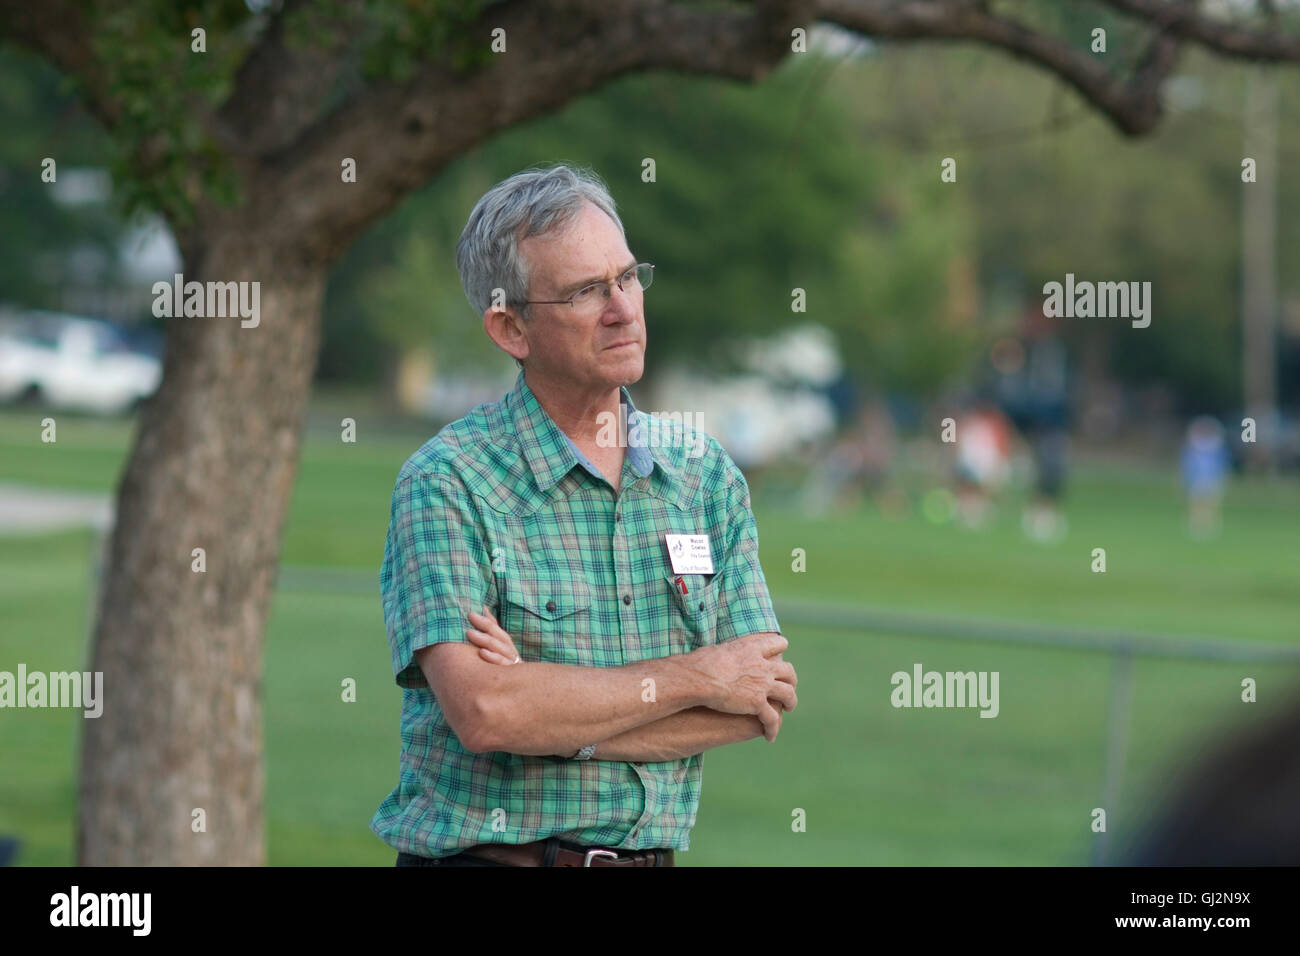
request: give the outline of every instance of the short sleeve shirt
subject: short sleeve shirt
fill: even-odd
[[[675,417],[637,412],[625,387],[620,392],[626,424],[608,422],[609,438],[627,444],[618,494],[542,408],[521,373],[503,400],[484,404],[447,426],[406,461],[396,479],[381,575],[382,604],[394,675],[402,692],[400,778],[371,820],[372,831],[397,850],[428,857],[447,856],[479,843],[527,843],[553,836],[589,846],[688,849],[701,791],[702,755],[662,762],[627,762],[468,751],[456,737],[414,657],[415,651],[441,641],[467,642],[468,613],[486,605],[511,636],[523,660],[592,667],[612,667],[675,655],[751,633],[780,631],[759,560],[757,535],[746,479],[715,439]],[[664,537],[669,534],[708,534],[715,574],[673,574]]]

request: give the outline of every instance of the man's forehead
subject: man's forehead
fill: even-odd
[[[591,206],[603,226],[594,227],[581,216],[576,217],[562,229],[544,235],[528,237],[519,244],[531,263],[533,280],[543,278],[558,288],[604,274],[607,268],[608,252],[612,247],[615,261],[621,263],[633,261],[633,256],[617,227],[607,215],[596,207]]]

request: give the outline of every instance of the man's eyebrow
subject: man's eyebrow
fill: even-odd
[[[597,281],[604,281],[605,277],[598,275],[583,279],[565,286],[559,294],[558,292],[558,297],[563,298]],[[638,263],[634,258],[633,261],[617,274],[622,275],[634,268]]]

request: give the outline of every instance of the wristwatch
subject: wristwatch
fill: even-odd
[[[578,760],[586,760],[591,759],[598,744],[591,744],[585,746],[580,749],[573,759]]]

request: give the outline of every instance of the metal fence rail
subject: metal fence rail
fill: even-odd
[[[1256,642],[1252,643],[1207,636],[1191,635],[1174,636],[1139,632],[1084,628],[1071,628],[1018,621],[933,615],[875,609],[858,606],[802,600],[780,600],[778,616],[800,624],[847,630],[862,630],[950,640],[1053,647],[1141,657],[1300,664],[1300,646]]]

